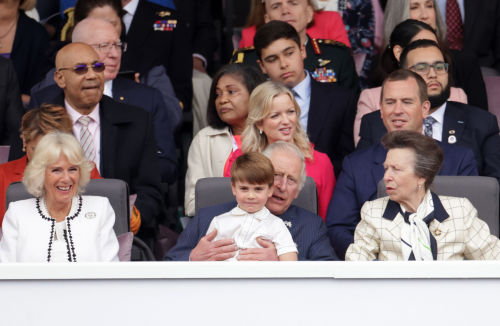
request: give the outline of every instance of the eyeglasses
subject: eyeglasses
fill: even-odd
[[[123,52],[125,52],[127,48],[127,44],[125,43],[120,42],[117,42],[113,43],[106,43],[92,44],[92,46],[96,48],[99,51],[107,53],[111,51],[112,48],[114,48]]]
[[[297,183],[298,182],[294,179],[281,173],[275,173],[274,176],[274,181],[280,184],[282,184],[283,180],[285,180],[287,185],[292,186],[296,185]]]
[[[89,65],[87,64],[78,64],[73,67],[59,68],[58,71],[65,70],[71,70],[77,74],[80,75],[84,75],[88,73],[89,66],[93,71],[98,73],[103,72],[105,68],[105,64],[101,62],[95,62]]]
[[[436,74],[444,74],[448,72],[448,67],[449,67],[448,63],[441,62],[437,62],[433,64],[423,63],[418,63],[410,67],[410,69],[420,74],[428,74],[430,71],[431,66],[434,70],[435,70]]]

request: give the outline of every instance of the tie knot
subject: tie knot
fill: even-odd
[[[290,90],[291,92],[296,99],[300,99],[300,96],[299,95],[295,90],[291,89]]]
[[[86,126],[90,123],[92,119],[88,116],[81,116],[78,120],[82,125]]]
[[[431,116],[427,116],[424,120],[424,124],[429,125],[433,126],[432,125],[436,122],[436,119],[435,118]]]

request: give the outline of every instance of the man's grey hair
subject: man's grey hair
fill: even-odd
[[[299,192],[303,187],[306,180],[305,161],[305,157],[297,146],[291,143],[286,142],[282,141],[278,141],[271,144],[267,146],[263,153],[267,158],[271,159],[272,154],[276,151],[282,152],[286,152],[296,156],[300,160],[301,164],[301,173],[299,183]]]

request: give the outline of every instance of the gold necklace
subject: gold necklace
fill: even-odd
[[[16,24],[18,19],[17,15],[16,14],[16,18],[8,29],[6,33],[4,33],[1,37],[0,35],[0,39],[1,40],[7,36],[11,31]],[[3,44],[2,44],[0,40],[0,49],[1,47],[2,49]]]

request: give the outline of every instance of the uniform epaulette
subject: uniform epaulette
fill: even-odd
[[[317,42],[321,44],[334,45],[345,47],[349,47],[347,45],[341,42],[329,39],[316,39]]]
[[[319,44],[318,39],[311,39],[311,44],[313,48],[314,53],[317,55],[321,55],[322,52],[319,46]]]
[[[253,51],[255,50],[254,46],[248,46],[250,47],[246,47],[235,49],[233,52],[232,57],[234,58],[235,54],[237,56],[235,61],[230,62],[233,63],[243,63],[244,61],[244,54],[247,52]]]

